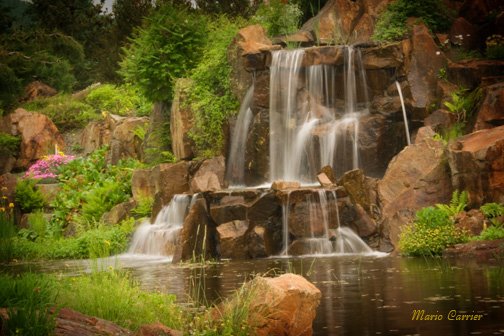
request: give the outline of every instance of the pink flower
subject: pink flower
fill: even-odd
[[[58,154],[54,154],[45,157],[39,160],[32,165],[25,174],[25,177],[40,179],[49,178],[55,178],[58,167],[72,161],[76,157],[69,155],[67,156]]]

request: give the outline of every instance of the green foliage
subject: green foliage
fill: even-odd
[[[21,140],[20,138],[6,133],[0,132],[0,156],[16,156],[18,153]]]
[[[115,165],[107,165],[105,158],[107,148],[103,148],[94,152],[86,158],[78,158],[61,167],[58,176],[60,182],[61,190],[51,205],[54,209],[49,231],[57,237],[70,221],[78,224],[81,231],[95,227],[103,213],[109,210],[115,205],[128,199],[131,195],[131,175],[134,168],[140,167],[139,162],[132,160],[124,160]]]
[[[133,330],[137,329],[144,324],[159,322],[171,328],[179,330],[184,326],[182,310],[175,303],[175,296],[157,293],[149,293],[141,290],[139,284],[122,272],[112,270],[105,272],[96,272],[88,276],[64,279],[64,285],[60,292],[59,300],[61,304],[86,314],[109,320],[123,327]]]
[[[267,31],[268,35],[272,36],[285,35],[297,31],[302,13],[298,5],[294,3],[287,3],[280,0],[273,0],[261,3],[256,13],[252,18],[253,23],[261,24]]]
[[[480,207],[481,212],[483,213],[485,217],[489,219],[497,217],[504,216],[504,206],[503,204],[495,203],[486,203]]]
[[[381,13],[376,24],[373,39],[377,41],[388,41],[399,40],[405,37],[407,32],[406,21],[409,17],[415,17],[421,19],[427,26],[431,30],[435,32],[444,31],[450,27],[450,19],[447,14],[447,10],[442,1],[438,0],[413,1],[407,0],[397,0],[390,3],[387,7],[385,11]]]
[[[441,129],[439,132],[434,135],[434,139],[440,141],[441,141],[446,145],[458,138],[464,134],[464,124],[459,122],[455,122],[454,124],[447,129]]]
[[[503,35],[495,34],[488,37],[487,38],[485,42],[486,46],[486,57],[490,59],[504,59],[504,39]]]
[[[197,63],[201,55],[201,48],[204,44],[207,23],[205,17],[196,15],[192,12],[166,3],[159,8],[145,20],[145,27],[136,30],[129,46],[123,49],[124,57],[120,64],[121,68],[119,72],[125,81],[138,88],[150,101],[166,101],[172,99],[173,83],[176,78],[184,77]]]
[[[49,236],[45,238],[38,237],[33,240],[26,237],[17,237],[13,239],[13,258],[21,260],[39,260],[62,259],[86,259],[92,257],[103,257],[124,252],[128,246],[130,236],[134,228],[131,220],[122,222],[120,225],[112,226],[107,226],[101,225],[96,228],[83,232],[78,237],[56,238]]]
[[[99,119],[102,116],[94,110],[90,105],[72,98],[70,95],[64,94],[60,94],[53,97],[45,98],[41,98],[27,103],[22,106],[27,110],[38,112],[48,116],[58,128],[61,131],[69,130],[83,127],[91,121]]]
[[[133,115],[144,116],[149,115],[153,105],[150,103],[131,86],[127,85],[118,86],[110,84],[105,84],[97,87],[90,92],[85,99],[85,102],[93,107],[98,112],[106,111],[113,114],[122,115],[120,116]]]
[[[400,234],[399,247],[404,254],[419,256],[439,255],[447,247],[459,243],[467,241],[468,237],[467,233],[456,227],[453,220],[453,217],[464,210],[468,203],[468,193],[464,191],[460,192],[457,190],[452,193],[452,198],[449,205],[442,204],[438,204],[434,207],[428,207],[420,209],[416,214],[416,218],[413,225],[406,226]]]
[[[38,180],[28,178],[24,178],[18,180],[16,187],[15,200],[19,207],[24,213],[28,213],[38,209],[44,208],[45,204],[43,196],[40,190],[36,186]]]
[[[0,197],[0,261],[8,261],[12,258],[13,250],[12,243],[12,239],[15,235],[14,213],[13,208],[14,204],[9,202],[8,198],[4,195],[8,189],[4,186],[0,192],[1,199]]]
[[[55,306],[57,292],[55,288],[56,284],[54,280],[48,276],[37,274],[25,274],[20,277],[15,278],[8,275],[0,274],[0,306],[7,307],[7,313],[9,317],[2,329],[5,335],[13,335],[44,336],[52,334],[55,326],[54,315],[49,313],[50,309]]]
[[[0,63],[0,116],[2,116],[4,112],[3,111],[8,109],[13,106],[20,94],[22,89],[22,83],[21,79],[17,77],[13,69],[12,69],[6,64]]]
[[[436,204],[437,208],[445,213],[450,217],[452,217],[458,214],[463,211],[467,207],[469,194],[466,191],[460,192],[457,190],[455,190],[452,195],[452,198],[449,205],[443,204]]]
[[[449,101],[444,102],[444,104],[448,109],[452,113],[456,114],[458,122],[464,124],[467,120],[472,114],[474,110],[479,103],[483,97],[483,91],[479,88],[470,92],[466,89],[461,88],[451,93],[451,102]]]
[[[187,87],[189,105],[195,116],[194,125],[189,137],[195,142],[198,156],[212,156],[220,153],[224,140],[223,129],[226,119],[237,111],[239,103],[232,93],[230,81],[231,66],[228,64],[226,55],[228,47],[239,28],[239,24],[221,16],[211,24],[207,42],[202,53],[201,61],[191,73],[190,77],[192,80]]]
[[[473,239],[476,240],[491,240],[504,239],[504,227],[500,226],[496,226],[492,225],[493,226],[489,226],[482,231],[479,236],[474,237]]]
[[[48,223],[47,219],[44,217],[44,213],[42,211],[38,210],[28,215],[28,223],[29,227],[37,236],[38,237],[43,239],[46,235],[46,234]]]
[[[140,218],[145,217],[150,217],[151,215],[152,209],[154,202],[154,201],[153,197],[149,196],[145,196],[140,198],[137,205],[132,211],[132,212],[135,216],[136,217]]]

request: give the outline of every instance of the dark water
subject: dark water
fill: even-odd
[[[504,261],[494,265],[483,265],[468,261],[455,262],[438,259],[414,259],[394,257],[384,257],[335,256],[327,257],[284,259],[269,259],[250,261],[226,261],[201,267],[178,266],[170,264],[168,260],[150,260],[134,258],[122,258],[105,262],[128,268],[145,289],[161,291],[176,294],[179,301],[184,302],[198,300],[202,302],[215,302],[227,296],[255,274],[267,273],[271,275],[292,272],[305,276],[321,290],[322,298],[314,325],[314,335],[504,335]],[[80,261],[69,261],[40,264],[21,265],[10,267],[10,271],[17,272],[26,270],[75,274],[89,269],[88,263]],[[448,314],[481,314],[481,321],[449,321]],[[440,315],[441,321],[412,320],[414,310],[425,310],[425,315]]]

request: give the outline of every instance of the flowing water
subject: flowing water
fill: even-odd
[[[157,216],[155,222],[151,224],[149,221],[144,221],[136,230],[131,243],[128,253],[132,254],[160,255],[169,256],[173,255],[175,248],[179,231],[181,230],[185,216],[188,210],[191,200],[191,196],[187,195],[175,195],[169,204],[162,209]]]
[[[254,274],[261,273],[277,274],[291,272],[303,275],[320,289],[322,295],[314,323],[314,335],[326,336],[341,335],[504,335],[504,264],[501,259],[492,266],[464,259],[459,262],[440,259],[419,259],[392,257],[335,256],[229,261],[206,265],[202,267],[173,265],[166,259],[142,258],[129,256],[102,260],[105,265],[120,265],[131,272],[144,289],[175,294],[180,303],[199,301],[216,302],[230,295]],[[1,271],[12,273],[28,271],[74,275],[91,270],[90,261],[55,261],[42,263],[2,266]],[[448,314],[454,310],[458,313],[481,314],[481,321],[466,321],[448,320]],[[425,310],[426,314],[441,314],[443,319],[438,321],[412,320],[414,310]],[[195,285],[205,290],[205,301],[201,296],[192,297]]]
[[[366,76],[359,50],[347,45],[344,49],[345,55],[343,69],[328,65],[315,65],[303,67],[304,49],[273,51],[270,69],[270,181],[278,180],[299,181],[304,184],[315,183],[315,176],[321,167],[329,164],[339,173],[359,167],[359,119],[368,112],[369,96],[367,88]],[[342,73],[343,83],[337,83],[338,71]],[[339,91],[343,91],[343,96],[338,96]],[[342,106],[337,100],[343,101]]]
[[[408,123],[407,115],[404,101],[401,87],[398,81],[395,81],[396,86],[398,91],[401,103],[402,110],[403,114],[403,118],[405,127],[405,131],[406,135],[407,143],[409,145],[411,144],[409,128]]]

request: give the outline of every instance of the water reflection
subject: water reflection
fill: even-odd
[[[112,258],[100,261],[99,267],[104,267],[120,265],[131,272],[140,282],[143,288],[176,294],[180,302],[198,302],[202,304],[216,302],[227,296],[256,274],[278,274],[290,271],[303,275],[315,284],[322,291],[322,298],[314,325],[315,335],[435,335],[504,334],[504,267],[465,262],[462,266],[453,262],[439,259],[415,259],[388,257],[332,256],[334,257],[268,259],[249,261],[226,261],[205,266],[173,265],[167,259],[130,257]],[[85,261],[67,261],[7,266],[9,272],[38,271],[63,273],[72,275],[92,270],[92,264]],[[480,321],[449,321],[447,314],[453,310],[460,314],[483,314]],[[412,320],[414,309],[425,310],[425,314],[442,315],[441,321]]]

